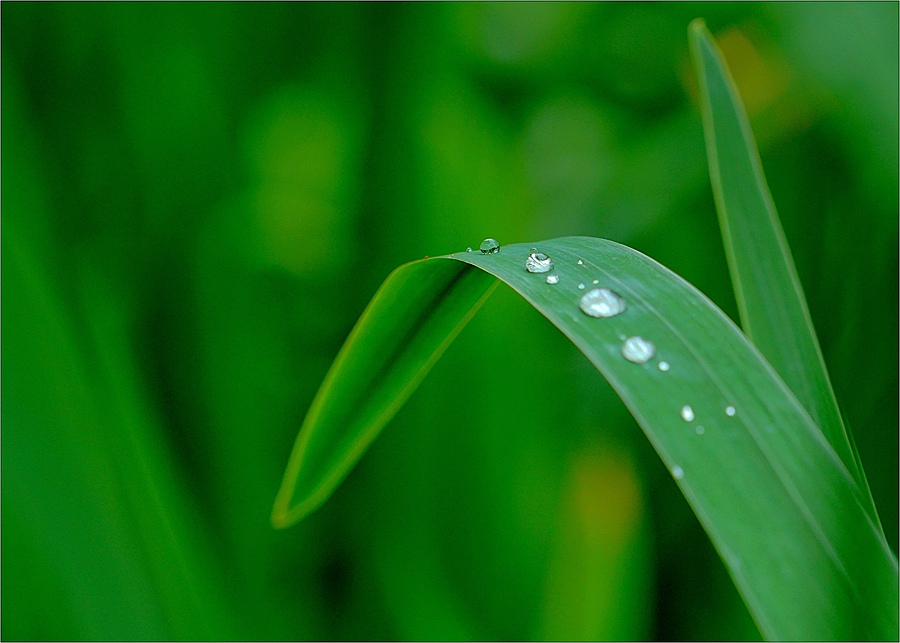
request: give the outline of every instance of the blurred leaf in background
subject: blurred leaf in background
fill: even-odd
[[[891,545],[897,548],[897,397],[898,8],[892,3],[690,3],[365,5],[247,4],[2,4],[3,219],[2,618],[5,639],[741,639],[759,636],[715,552],[664,468],[616,396],[582,356],[510,290],[499,288],[329,503],[291,531],[272,531],[268,515],[296,429],[337,350],[377,286],[394,266],[420,256],[461,250],[491,235],[503,243],[578,234],[611,238],[641,250],[685,276],[737,319],[709,183],[686,32],[690,20],[701,15],[716,35],[742,93],[838,399],[854,435]],[[529,376],[538,361],[556,384],[551,396]]]

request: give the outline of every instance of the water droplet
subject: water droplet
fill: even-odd
[[[684,471],[681,467],[676,465],[671,470],[672,474],[675,479],[679,480],[683,479],[684,475]]]
[[[690,405],[685,405],[681,410],[681,416],[686,422],[690,422],[694,420],[695,416],[694,412]]]
[[[697,425],[697,426],[695,430],[698,435],[702,435],[706,432],[705,431],[704,427],[701,425]]]
[[[583,261],[580,259],[577,260],[577,265],[583,265]]]
[[[637,364],[643,364],[652,358],[655,353],[655,345],[650,341],[637,336],[632,336],[625,340],[622,347],[622,355],[628,360]]]
[[[736,412],[736,410],[734,406],[730,405],[726,407],[725,412],[727,416],[731,417],[735,416]]]
[[[560,280],[559,275],[555,274],[551,274],[546,277],[546,283],[553,285],[558,284]]]
[[[598,281],[600,280],[596,279],[592,281],[592,284],[596,285],[600,282]]]
[[[467,247],[466,252],[471,252],[474,250],[470,247]]]
[[[660,361],[658,364],[658,369],[663,372],[665,372],[669,370],[670,366],[668,362],[664,361]]]
[[[552,259],[546,254],[538,252],[533,252],[525,259],[525,266],[529,273],[544,273],[553,269],[554,265]]]
[[[582,311],[588,315],[597,318],[608,318],[619,314],[625,310],[626,306],[625,302],[617,293],[605,288],[591,290],[582,296],[579,305]],[[579,288],[584,286],[580,283]]]
[[[578,285],[578,289],[583,290],[585,288],[585,284],[583,283],[579,283]]]
[[[480,245],[480,249],[481,253],[486,254],[492,254],[500,252],[500,244],[496,240],[491,238],[486,238]]]

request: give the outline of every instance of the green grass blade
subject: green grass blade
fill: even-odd
[[[690,27],[691,49],[698,77],[711,180],[743,329],[792,390],[861,486],[870,494],[856,454],[842,420],[795,268],[763,171],[755,142],[743,104],[721,54],[703,22],[697,19]],[[876,515],[871,497],[867,497],[872,515]]]
[[[897,638],[897,565],[868,513],[862,491],[802,405],[761,354],[718,308],[680,277],[640,253],[610,241],[575,236],[541,243],[540,249],[554,257],[557,286],[523,268],[529,245],[506,245],[499,254],[464,253],[407,264],[393,273],[373,300],[336,360],[301,430],[272,518],[277,526],[286,526],[323,503],[487,293],[485,274],[459,262],[474,265],[510,285],[573,341],[615,388],[673,474],[722,557],[765,637],[776,639],[838,639]],[[610,319],[594,319],[581,312],[577,301],[596,281],[624,296],[628,309]],[[635,335],[651,340],[656,345],[656,357],[641,365],[622,357],[623,338]],[[680,416],[683,405],[691,405],[695,418],[689,423]],[[659,369],[660,360],[669,363],[668,371]]]
[[[290,458],[283,483],[273,508],[272,522],[275,527],[287,527],[317,508],[329,497],[380,431],[415,389],[436,361],[497,283],[482,272],[470,270],[456,262],[417,261],[401,266],[390,275],[362,315],[331,368],[305,419]]]

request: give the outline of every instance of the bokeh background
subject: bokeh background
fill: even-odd
[[[639,428],[597,372],[547,321],[505,287],[499,288],[331,500],[303,523],[282,532],[270,528],[269,513],[298,427],[331,361],[362,309],[390,270],[407,260],[462,250],[491,235],[506,244],[575,234],[610,238],[637,248],[683,275],[737,319],[714,209],[687,40],[689,20],[703,16],[720,42],[743,96],[844,415],[852,428],[892,547],[898,539],[898,7],[897,3],[352,4],[2,4],[2,635],[4,639],[751,639],[759,636],[714,549]]]

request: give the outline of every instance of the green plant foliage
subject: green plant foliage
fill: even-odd
[[[745,111],[719,51],[702,21],[695,21],[690,29],[691,45],[700,86],[711,178],[743,329],[795,393],[859,484],[865,485],[865,477],[860,469],[841,419],[796,271],[765,178]],[[874,505],[867,499],[874,517]]]
[[[898,6],[893,3],[83,3],[2,3],[2,293],[2,636],[11,640],[757,640],[761,635],[722,557],[667,467],[616,392],[575,344],[510,287],[498,286],[436,363],[429,362],[497,278],[458,259],[406,263],[496,237],[503,242],[580,236],[613,240],[653,258],[698,288],[735,322],[745,314],[730,281],[703,142],[704,89],[694,69],[686,26],[703,15],[740,91],[841,413],[892,550],[898,539],[897,299],[898,186]],[[430,371],[326,502],[290,529],[272,529],[273,505],[300,424],[335,358],[377,287],[401,263],[406,292],[432,296],[434,319],[402,315],[403,303],[381,340],[397,377],[346,389],[346,408],[320,408],[322,419],[358,418],[353,434],[400,399],[430,363]],[[303,468],[308,493],[319,475],[342,469],[349,444],[320,442],[320,471]],[[790,389],[796,385],[760,341],[759,350]],[[455,302],[439,295],[456,274]],[[797,401],[813,419],[817,413],[797,390]],[[422,331],[418,345],[401,341],[414,329]]]
[[[299,520],[324,502],[355,464],[386,423],[391,419],[484,300],[496,284],[482,274],[457,265],[442,263],[436,270],[432,264],[415,263],[399,268],[378,292],[345,344],[312,407],[293,451],[283,486],[273,510],[272,520],[275,527],[284,527]]]
[[[555,286],[525,268],[530,245],[513,243],[495,254],[465,253],[422,261],[398,269],[375,297],[327,377],[300,434],[275,512],[275,522],[282,527],[316,508],[331,493],[442,350],[451,331],[455,334],[486,290],[481,283],[470,291],[453,287],[466,281],[465,274],[440,266],[449,258],[474,265],[510,285],[570,338],[612,384],[673,473],[717,547],[764,634],[771,639],[890,638],[897,630],[896,613],[887,607],[897,602],[897,566],[879,528],[865,511],[865,495],[797,399],[743,334],[700,292],[649,258],[612,242],[587,238],[566,238],[536,244],[554,260]],[[610,319],[594,319],[581,311],[578,300],[596,283],[621,295],[628,308]],[[636,336],[651,340],[657,347],[654,359],[638,365],[623,357],[625,338]],[[690,422],[683,417],[683,404],[691,407]],[[536,363],[532,377],[542,378],[540,365]]]

